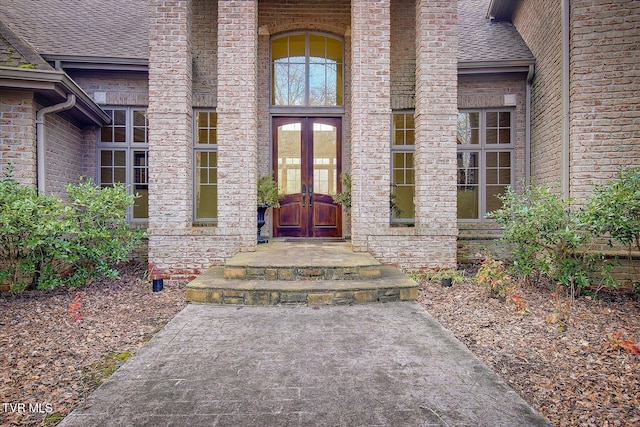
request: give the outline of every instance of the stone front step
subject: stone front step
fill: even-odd
[[[310,242],[302,242],[296,243],[273,241],[267,245],[259,245],[255,252],[238,253],[228,261],[224,268],[224,278],[235,280],[295,281],[300,280],[364,280],[377,279],[381,277],[381,264],[368,253],[354,253],[350,245],[338,242],[325,242],[321,244]]]
[[[282,267],[260,267],[238,266],[231,266],[225,265],[223,274],[225,279],[236,280],[296,281],[317,280],[351,280],[374,279],[380,278],[381,272],[379,266],[348,267],[347,268],[337,267],[299,267],[294,266]]]
[[[362,280],[255,280],[225,279],[225,267],[213,267],[187,285],[186,300],[192,302],[245,305],[305,305],[309,306],[330,305],[347,305],[365,303],[416,300],[418,291],[418,284],[393,267],[379,265],[380,277],[376,279]]]

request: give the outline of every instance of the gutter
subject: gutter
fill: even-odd
[[[75,94],[77,101],[76,107],[96,126],[102,126],[110,122],[110,118],[89,96],[85,91],[81,88],[63,71],[51,70],[24,69],[0,66],[0,87],[12,89],[24,89],[37,91],[49,91],[56,94],[56,96],[62,98],[67,97],[68,93]]]
[[[562,35],[562,56],[561,60],[562,66],[562,101],[561,105],[562,113],[562,128],[561,132],[562,136],[561,159],[561,187],[563,198],[570,199],[570,62],[570,0],[562,0],[561,14],[562,24],[561,37]]]
[[[105,57],[65,55],[60,55],[42,54],[43,59],[59,70],[68,69],[78,69],[100,71],[108,70],[113,71],[138,72],[148,72],[148,66],[149,62],[148,58]]]
[[[529,71],[527,75],[526,82],[525,112],[525,181],[526,185],[531,185],[531,113],[531,106],[532,102],[531,97],[532,87],[532,83],[535,71],[535,67],[533,64],[529,66]]]
[[[45,116],[47,114],[60,112],[72,108],[76,105],[76,96],[73,94],[68,94],[65,102],[46,107],[39,110],[36,115],[36,131],[37,143],[36,147],[37,161],[37,186],[39,194],[45,194],[46,171],[45,162],[46,161],[45,150]]]

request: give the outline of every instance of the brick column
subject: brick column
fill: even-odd
[[[457,99],[457,1],[416,0],[416,105],[415,109],[416,141],[414,162],[415,166],[416,186],[415,190],[416,226],[418,233],[435,236],[442,236],[442,243],[448,252],[455,249],[455,237],[457,233],[456,151]]]
[[[218,4],[218,138],[218,226],[222,232],[239,235],[241,242],[240,250],[255,250],[257,219],[256,207],[257,163],[257,6],[257,0],[219,1]]]
[[[191,0],[172,1],[166,0],[150,0],[149,55],[149,103],[148,108],[149,130],[149,234],[150,262],[164,262],[164,257],[156,253],[168,236],[175,236],[191,226],[192,216],[192,179],[192,63],[190,39],[191,29]]]
[[[390,218],[389,202],[390,184],[390,141],[391,135],[390,82],[390,0],[353,0],[351,8],[351,36],[352,58],[351,93],[351,124],[352,222],[352,243],[355,250],[364,251],[368,249],[367,242],[368,236],[388,227]]]

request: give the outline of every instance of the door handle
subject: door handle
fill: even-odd
[[[306,189],[306,188],[305,184],[302,184],[302,207],[305,207]]]
[[[313,184],[309,184],[309,206],[311,207],[313,202],[313,198],[312,200],[313,194]]]

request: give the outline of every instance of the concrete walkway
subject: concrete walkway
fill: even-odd
[[[175,317],[169,324],[59,425],[64,427],[77,426],[362,426],[543,426],[550,425],[416,303],[399,302],[353,306],[293,307],[245,307],[191,304]]]

